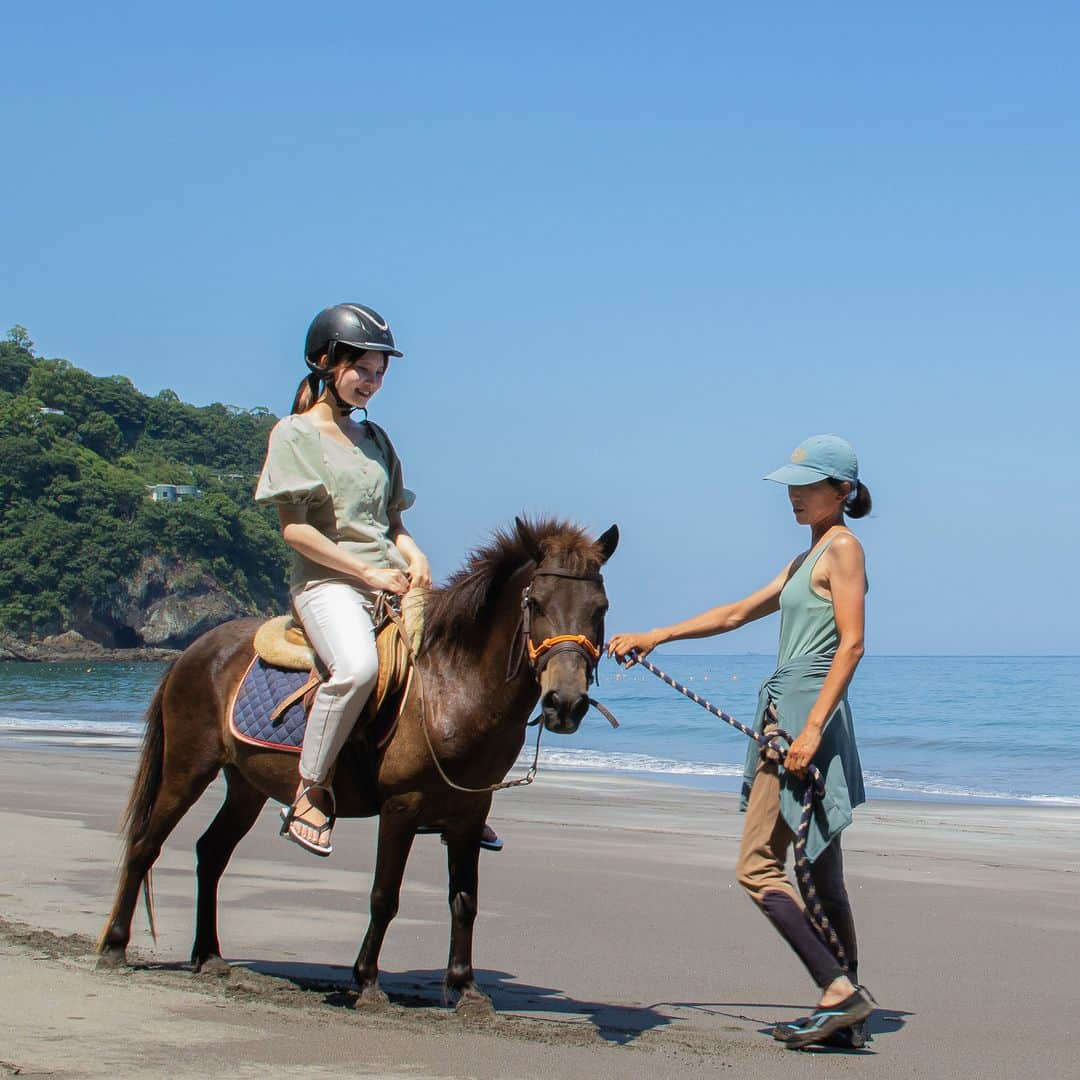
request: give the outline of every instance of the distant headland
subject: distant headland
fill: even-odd
[[[264,407],[247,409],[221,404],[200,407],[185,403],[171,389],[145,396],[125,376],[95,377],[66,360],[38,357],[26,329],[15,325],[0,344],[0,660],[157,659],[167,657],[216,624],[237,616],[275,613],[285,609],[287,554],[272,511],[255,506],[251,495],[275,417]]]

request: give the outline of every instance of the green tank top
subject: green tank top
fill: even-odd
[[[811,584],[811,576],[815,565],[835,537],[831,537],[815,551],[810,553],[785,585],[780,595],[781,622],[777,666],[783,667],[796,657],[808,655],[830,655],[835,653],[838,643],[838,634],[832,602],[814,591]]]

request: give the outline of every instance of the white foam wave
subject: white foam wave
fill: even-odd
[[[1071,806],[1080,806],[1080,796],[1044,794],[1023,794],[1008,792],[996,792],[961,786],[930,782],[918,783],[866,771],[863,776],[867,787],[878,790],[895,791],[918,796],[935,796],[953,799],[1023,802]]]
[[[742,777],[743,766],[725,763],[689,762],[632,753],[606,753],[589,750],[562,749],[558,750],[541,749],[541,763],[562,768],[617,772],[624,771],[671,776]],[[1080,795],[1030,794],[985,791],[980,789],[929,782],[916,783],[867,771],[864,778],[868,787],[880,792],[895,792],[924,799],[933,797],[971,801],[1006,801],[1045,805],[1080,806]],[[519,758],[519,765],[532,764],[532,750],[524,748]]]
[[[541,763],[562,767],[606,771],[625,771],[659,773],[673,775],[690,775],[736,777],[742,775],[742,766],[724,763],[687,762],[634,753],[610,753],[581,749],[565,749],[557,750],[541,749]],[[518,763],[526,765],[531,764],[533,750],[522,750]]]
[[[144,725],[142,721],[86,721],[62,719],[57,717],[34,717],[0,716],[0,732],[24,735],[83,736],[122,737],[139,738],[143,735]]]

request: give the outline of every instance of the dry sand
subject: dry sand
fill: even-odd
[[[786,1052],[767,1035],[772,1022],[805,1013],[815,993],[796,960],[732,881],[740,820],[733,796],[587,774],[543,772],[536,786],[499,795],[493,820],[508,843],[502,855],[484,855],[474,961],[499,1013],[495,1019],[465,1020],[442,1002],[441,980],[448,940],[444,851],[435,837],[417,838],[398,915],[381,957],[391,1006],[375,1014],[353,1010],[349,970],[364,932],[374,833],[372,821],[340,823],[334,858],[322,863],[276,837],[272,806],[241,845],[222,884],[221,934],[224,953],[236,966],[229,978],[195,977],[185,967],[193,925],[193,844],[221,801],[216,784],[174,832],[155,871],[159,939],[155,947],[138,912],[130,971],[96,972],[90,950],[111,903],[118,844],[113,831],[136,763],[131,752],[7,749],[0,766],[0,1069],[26,1076],[257,1076],[696,1077],[1080,1077],[1080,871],[1080,811],[882,802],[863,808],[845,838],[849,882],[860,930],[862,977],[882,1003],[870,1022],[875,1039],[864,1053]]]

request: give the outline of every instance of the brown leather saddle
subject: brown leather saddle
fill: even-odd
[[[413,672],[413,658],[419,650],[423,632],[424,592],[414,590],[402,599],[399,613],[381,595],[375,613],[378,674],[376,686],[369,698],[359,719],[362,726],[385,720],[385,714],[392,705],[396,714],[407,693]],[[253,642],[256,655],[269,665],[289,670],[310,672],[308,681],[276,705],[269,718],[274,721],[302,699],[305,716],[309,711],[315,694],[328,673],[315,653],[299,621],[291,614],[269,619],[258,628]]]

